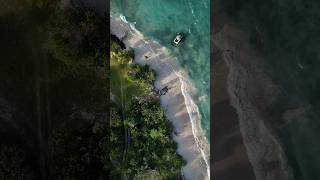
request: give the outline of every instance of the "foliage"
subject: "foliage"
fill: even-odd
[[[120,46],[115,42],[111,40],[111,52],[110,50],[111,58],[110,66],[111,75],[110,86],[111,92],[115,97],[114,101],[121,106],[125,107],[129,99],[135,96],[146,96],[150,95],[150,91],[151,85],[145,81],[140,80],[145,77],[136,76],[136,78],[131,75],[134,71],[133,67],[140,72],[140,66],[131,63],[133,59],[132,51],[122,50]],[[149,74],[151,75],[155,74],[148,67],[144,68],[147,69]],[[147,74],[142,74],[146,77],[149,75]],[[152,78],[151,76],[147,78]]]
[[[0,171],[0,179],[24,179],[21,175],[25,172],[32,172],[32,179],[97,179],[101,177],[105,180],[110,170],[109,151],[110,151],[106,111],[108,106],[107,97],[109,95],[107,53],[108,44],[106,40],[107,34],[106,20],[90,8],[74,7],[61,9],[58,1],[35,0],[21,1],[14,0],[1,2],[0,19],[1,54],[0,69],[0,100],[6,99],[15,111],[13,116],[1,122],[1,127],[9,123],[13,130],[1,134],[1,153],[0,167],[6,167]],[[19,145],[15,150],[5,149],[3,141],[9,141],[6,143]],[[21,154],[20,149],[26,150]],[[20,141],[13,140],[13,136]]]
[[[60,106],[52,109],[58,114],[50,141],[52,150],[51,154],[53,161],[51,169],[52,176],[58,179],[107,179],[110,169],[109,154],[110,150],[109,143],[109,134],[106,110],[108,107],[107,101],[108,91],[108,69],[106,59],[107,51],[107,30],[104,19],[97,14],[94,9],[79,7],[56,11],[53,19],[49,23],[49,28],[51,40],[49,45],[55,65],[55,69],[52,69],[53,91],[52,95],[58,98],[53,100],[53,104],[60,104]],[[69,101],[62,101],[64,97],[68,97]],[[61,112],[62,105],[67,111]]]
[[[107,137],[106,136],[108,127],[105,122],[96,120],[84,122],[79,117],[74,119],[74,122],[66,122],[55,129],[52,135],[51,144],[53,152],[52,153],[52,161],[53,165],[51,171],[55,179],[93,179],[106,178],[108,177],[107,170],[108,167],[104,167],[109,159],[107,147]],[[81,123],[76,124],[80,119]]]
[[[126,114],[126,120],[132,125],[128,127],[130,134],[131,143],[130,144],[130,148],[128,155],[129,163],[125,167],[131,171],[129,172],[132,176],[139,172],[144,172],[150,170],[157,170],[164,180],[176,177],[179,177],[182,164],[181,156],[180,158],[176,152],[176,146],[171,137],[172,130],[168,121],[165,117],[164,112],[159,103],[158,100],[133,98]]]
[[[154,71],[151,70],[149,66],[145,65],[141,66],[135,64],[135,65],[130,66],[130,74],[133,79],[142,82],[149,84],[153,84],[155,80],[155,75]]]
[[[127,174],[132,175],[137,174],[146,175],[150,171],[141,168],[140,164],[133,166],[141,157],[133,156],[134,149],[129,148],[127,153],[123,154],[126,147],[124,132],[134,134],[136,122],[132,118],[126,116],[129,112],[118,104],[114,104],[110,114],[106,113],[108,106],[107,98],[109,94],[108,78],[110,74],[108,64],[106,60],[109,43],[106,41],[107,33],[106,20],[99,16],[93,9],[80,7],[66,8],[60,8],[59,1],[34,0],[28,1],[13,1],[4,2],[5,6],[1,7],[0,18],[1,53],[3,57],[0,62],[0,100],[6,99],[14,109],[14,115],[7,121],[0,121],[1,125],[7,123],[16,129],[12,131],[6,131],[1,138],[7,141],[8,146],[1,142],[0,179],[54,179],[107,179],[111,166],[109,159],[109,153],[113,158],[113,164],[119,175]],[[164,127],[143,128],[148,130],[145,135],[136,133],[136,138],[147,138],[151,145],[154,140],[168,144],[163,152],[158,152],[160,157],[171,157],[173,165],[168,165],[168,160],[161,160],[162,164],[152,163],[156,159],[146,158],[148,163],[163,177],[171,177],[177,175],[181,165],[181,159],[175,152],[176,146],[169,137],[170,131],[159,104],[151,101],[150,110],[144,113],[155,112],[157,121],[163,120],[157,123]],[[130,92],[126,103],[132,112],[131,99],[139,95],[145,97],[146,102],[152,100],[149,83],[154,77],[146,81],[142,78],[129,78],[128,66],[133,58],[133,51],[118,51],[117,57],[119,61],[114,64],[115,70],[120,70],[117,75],[131,86],[120,86]],[[112,135],[110,139],[112,143],[112,152],[109,140],[109,130],[106,119],[111,116]],[[17,137],[20,146],[14,148],[10,145],[18,142],[8,138],[13,134]],[[145,115],[145,120],[152,121],[151,116]],[[169,167],[175,168],[169,172],[164,171]],[[119,87],[115,79],[113,87]],[[154,150],[155,146],[150,146],[150,153]],[[140,74],[147,77],[148,73]],[[118,99],[119,94],[115,93]],[[115,92],[120,92],[117,88]],[[132,131],[127,128],[132,127]]]
[[[25,154],[21,149],[16,146],[11,146],[3,145],[0,149],[0,179],[23,179],[30,180],[34,178],[34,176],[29,167],[28,168],[25,164],[26,159]]]
[[[125,105],[116,103],[112,105],[111,116],[111,140],[112,146],[111,157],[117,168],[113,173],[113,178],[116,179],[120,177],[127,177],[135,179],[178,179],[180,176],[180,170],[183,164],[183,160],[176,152],[176,145],[171,138],[172,129],[158,100],[152,95],[151,88],[155,80],[155,72],[146,65],[142,66],[128,63],[129,61],[123,58],[132,58],[132,56],[123,56],[122,54],[128,51],[122,50],[115,42],[111,42],[111,70],[114,66],[115,62],[121,62],[125,70],[118,74],[112,73],[115,77],[122,77],[122,81],[126,81],[135,85],[135,91],[128,92],[129,88],[123,87],[122,91],[129,94],[126,98]],[[117,99],[123,94],[117,94],[111,86],[111,92],[115,94]],[[147,93],[143,94],[137,93],[142,91]]]

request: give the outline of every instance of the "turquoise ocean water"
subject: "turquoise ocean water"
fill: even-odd
[[[127,21],[135,24],[135,28],[141,32],[147,37],[155,40],[170,50],[173,56],[177,57],[178,64],[188,73],[188,75],[197,91],[192,97],[199,109],[201,116],[201,124],[208,140],[209,139],[210,133],[210,58],[210,1],[208,0],[111,0],[111,13],[115,15],[124,15]],[[177,47],[172,47],[171,42],[177,32],[181,32],[187,36],[183,44]]]

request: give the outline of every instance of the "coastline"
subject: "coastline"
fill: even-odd
[[[213,152],[214,156],[212,157],[213,161],[211,166],[214,170],[214,179],[225,180],[237,179],[241,177],[247,180],[255,180],[255,177],[251,163],[250,163],[240,130],[238,116],[235,108],[230,103],[230,97],[227,91],[228,86],[227,81],[229,70],[225,62],[222,58],[221,53],[217,47],[214,47],[213,57],[214,61],[212,66],[213,68],[212,75],[211,84],[213,84],[212,90],[215,95],[212,99],[212,110],[211,110],[213,122],[211,133],[213,136],[214,147]]]
[[[157,74],[155,85],[159,90],[168,85],[169,90],[167,94],[159,98],[162,105],[166,110],[166,117],[172,124],[174,128],[173,139],[177,142],[178,146],[177,152],[186,160],[187,164],[182,169],[183,176],[187,179],[210,179],[209,160],[209,145],[201,128],[199,116],[200,117],[197,107],[191,98],[190,93],[192,89],[191,83],[185,77],[183,70],[178,65],[173,63],[172,59],[166,49],[155,42],[144,38],[142,34],[138,31],[130,24],[125,22],[123,18],[110,16],[110,20],[111,34],[115,35],[125,44],[127,48],[132,48],[135,52],[134,62],[138,64],[148,64]],[[145,59],[146,54],[149,58]]]
[[[221,52],[221,58],[228,68],[227,83],[227,91],[230,98],[230,103],[236,111],[242,140],[246,150],[247,155],[255,176],[259,180],[269,180],[280,179],[278,180],[292,179],[292,173],[289,167],[280,141],[268,121],[267,105],[271,103],[272,99],[277,92],[277,88],[271,80],[256,63],[260,57],[256,54],[254,50],[249,44],[249,38],[247,34],[238,29],[236,25],[224,19],[219,30],[215,33],[214,42]]]

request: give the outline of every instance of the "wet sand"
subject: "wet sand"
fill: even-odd
[[[264,72],[262,67],[257,63],[264,61],[257,51],[251,46],[248,33],[241,30],[236,23],[225,17],[220,16],[216,22],[218,21],[213,43],[219,51],[218,64],[222,70],[216,69],[217,76],[216,83],[221,84],[221,87],[228,87],[219,95],[221,89],[217,88],[213,98],[217,97],[213,106],[214,110],[213,128],[212,133],[216,133],[216,142],[213,140],[214,153],[213,155],[215,159],[214,168],[215,175],[220,176],[225,179],[252,179],[254,174],[256,180],[284,180],[291,179],[292,175],[286,161],[282,147],[278,138],[271,127],[269,117],[267,112],[267,108],[277,93],[277,87]],[[225,118],[225,124],[221,123],[223,115]],[[220,80],[221,74],[228,74]],[[237,171],[239,174],[229,175]],[[229,169],[234,167],[234,170]],[[226,98],[226,91],[228,95]],[[237,119],[238,123],[234,120]]]
[[[211,130],[213,143],[212,148],[213,155],[212,160],[211,167],[213,167],[213,179],[226,180],[235,180],[241,177],[247,180],[255,180],[255,176],[251,165],[248,158],[246,149],[243,143],[242,136],[240,131],[239,122],[236,110],[230,103],[230,101],[227,89],[227,77],[229,72],[228,68],[220,55],[218,51],[216,51],[214,57],[214,62],[212,66],[212,90],[214,93],[212,100],[212,108],[211,112],[212,116],[212,126]]]
[[[110,17],[111,33],[117,36],[125,44],[127,48],[131,48],[134,50],[135,54],[134,62],[140,64],[147,64],[156,71],[157,77],[155,85],[159,90],[167,86],[169,90],[167,94],[160,97],[161,104],[166,110],[166,116],[173,125],[175,132],[173,139],[177,142],[178,146],[177,152],[186,160],[187,164],[182,168],[182,172],[185,178],[191,180],[195,179],[200,180],[205,179],[209,179],[208,175],[210,172],[208,164],[209,154],[209,145],[205,138],[205,137],[200,125],[199,113],[197,108],[189,94],[193,90],[191,82],[189,82],[185,73],[177,64],[174,64],[173,57],[171,57],[165,48],[154,42],[145,38],[142,34],[135,30],[118,17]],[[149,56],[146,60],[145,56]]]

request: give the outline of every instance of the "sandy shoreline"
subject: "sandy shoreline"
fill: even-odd
[[[216,33],[214,40],[215,45],[221,50],[222,57],[229,71],[227,79],[227,89],[230,99],[230,103],[235,109],[237,113],[241,135],[247,154],[249,160],[254,172],[256,179],[261,180],[282,180],[291,179],[292,175],[290,169],[287,165],[285,156],[279,140],[268,123],[268,118],[266,107],[272,102],[272,98],[277,92],[277,88],[273,83],[269,77],[265,75],[261,68],[256,63],[260,58],[249,44],[249,38],[247,34],[239,29],[233,22],[226,21]]]
[[[254,180],[256,179],[250,162],[247,153],[240,130],[238,116],[235,108],[230,103],[230,97],[227,90],[228,86],[227,81],[229,70],[225,62],[222,58],[221,53],[216,46],[214,48],[214,53],[213,57],[214,61],[212,65],[213,69],[212,74],[211,84],[213,84],[212,90],[214,95],[211,101],[212,102],[211,115],[212,113],[213,124],[211,128],[212,140],[214,143],[212,162],[211,166],[213,169],[213,179],[224,180],[232,180],[241,178],[248,180]]]
[[[131,48],[134,49],[135,55],[135,62],[139,64],[147,64],[156,71],[157,75],[155,86],[160,89],[166,86],[170,87],[168,93],[160,98],[161,104],[166,110],[166,115],[173,125],[176,133],[173,138],[177,142],[178,146],[177,152],[187,161],[187,165],[181,168],[185,179],[209,179],[208,174],[210,174],[209,165],[209,145],[200,126],[200,116],[197,107],[191,98],[190,94],[192,90],[192,84],[185,78],[185,74],[179,66],[173,63],[172,59],[165,48],[153,41],[145,39],[141,33],[140,33],[119,17],[110,17],[111,34],[115,35],[124,42],[127,48]],[[146,61],[145,55],[150,56]]]

